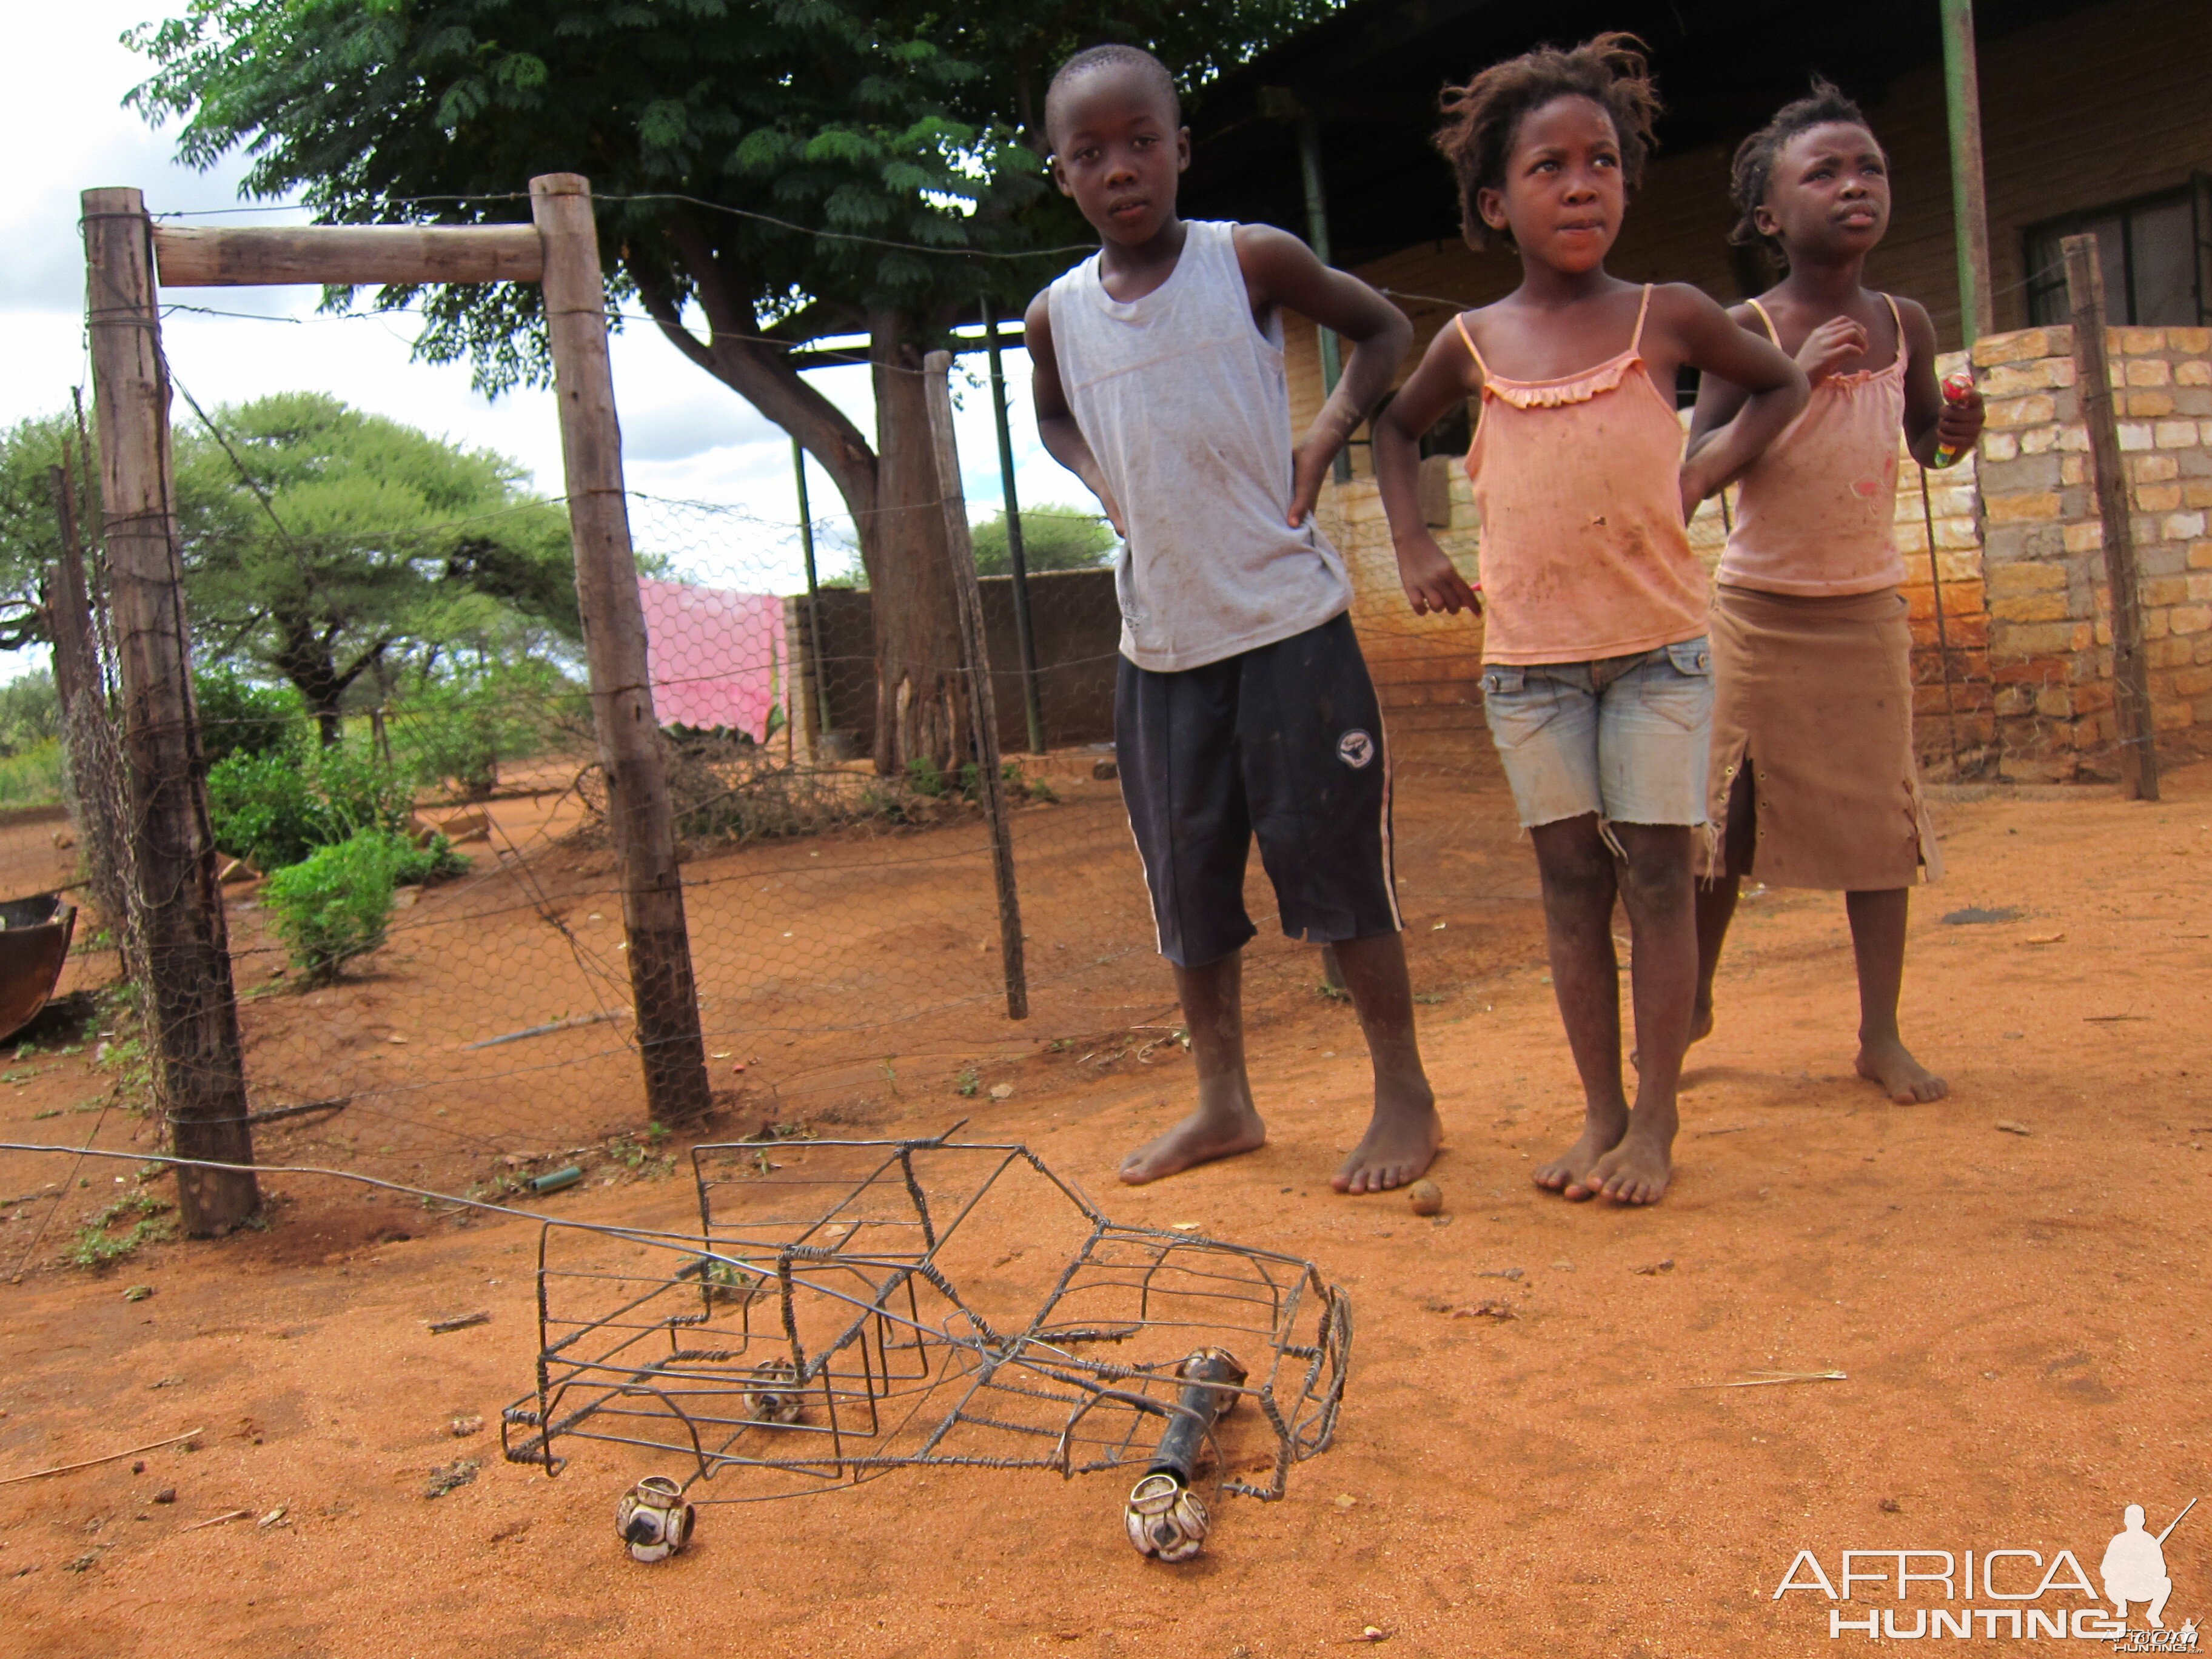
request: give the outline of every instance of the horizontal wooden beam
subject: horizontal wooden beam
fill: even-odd
[[[167,288],[303,284],[349,285],[540,281],[544,263],[539,234],[533,225],[469,227],[350,226],[206,228],[155,225],[154,235],[160,285]]]
[[[866,366],[869,363],[869,348],[864,341],[848,348],[791,349],[787,360],[792,368],[800,370],[837,367]],[[985,335],[954,334],[949,337],[954,356],[988,349],[989,342]],[[999,330],[999,342],[1006,349],[1025,349],[1025,333],[1022,329],[1011,327]]]

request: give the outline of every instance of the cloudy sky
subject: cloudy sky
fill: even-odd
[[[204,175],[172,162],[173,131],[155,131],[121,102],[145,67],[118,39],[131,25],[164,14],[161,0],[80,0],[56,9],[27,6],[11,15],[7,68],[0,69],[0,152],[9,155],[15,182],[0,210],[0,425],[66,406],[71,386],[88,384],[77,194],[88,186],[136,185],[155,214],[237,210],[241,167],[234,157]],[[521,391],[490,402],[470,390],[465,366],[434,367],[410,361],[413,319],[403,315],[344,319],[318,316],[318,289],[174,290],[171,300],[248,316],[173,313],[164,322],[165,343],[176,376],[205,407],[289,390],[315,390],[518,459],[549,494],[561,488],[559,441],[550,394]],[[728,513],[653,514],[660,524],[685,526],[667,550],[693,579],[759,591],[790,592],[802,586],[788,439],[738,397],[690,363],[651,326],[633,325],[612,342],[628,479],[633,491],[725,506]],[[1027,358],[1017,351],[1006,358],[1019,493],[1026,503],[1083,501],[1080,486],[1041,452],[1029,406]],[[963,392],[959,439],[971,514],[988,516],[1001,501],[994,441],[981,356],[970,360],[979,379]],[[825,475],[811,470],[812,508],[824,534],[823,574],[849,564],[850,526]],[[860,368],[814,372],[814,382],[872,434],[866,371]],[[303,216],[274,205],[202,223],[300,222]]]

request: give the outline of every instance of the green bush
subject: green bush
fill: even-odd
[[[234,755],[265,755],[299,748],[309,726],[304,702],[292,687],[253,683],[226,665],[201,672],[195,676],[195,691],[204,753],[211,767]]]
[[[395,709],[392,726],[394,750],[413,782],[428,787],[451,786],[463,799],[481,799],[493,793],[501,763],[525,760],[544,750],[562,725],[587,717],[578,690],[550,664],[530,659],[445,675],[422,686]]]
[[[426,844],[419,847],[405,838],[399,838],[399,851],[395,859],[393,875],[395,886],[432,883],[463,873],[469,868],[469,859],[453,850],[451,842],[442,834],[434,834]]]
[[[402,835],[410,817],[411,791],[398,773],[364,745],[342,744],[325,750],[234,753],[210,769],[208,785],[210,825],[217,847],[265,872],[300,863],[318,848],[335,845],[365,830]]]
[[[341,842],[319,848],[301,861],[276,872],[264,887],[262,898],[295,963],[313,981],[336,978],[346,962],[379,948],[385,942],[397,878],[429,854],[387,831],[368,828]]]
[[[301,757],[278,753],[234,752],[210,768],[207,783],[210,828],[219,848],[266,872],[298,862],[316,847],[328,842],[327,820],[308,764]]]
[[[51,671],[37,670],[0,685],[0,757],[11,757],[57,740],[60,732],[60,708],[54,680]]]
[[[322,801],[327,828],[324,843],[336,843],[365,830],[377,830],[404,836],[411,815],[413,790],[397,769],[365,744],[343,743],[319,750],[313,762],[316,791]]]
[[[0,759],[0,808],[50,805],[63,801],[65,769],[64,751],[58,740],[51,739],[22,751]]]

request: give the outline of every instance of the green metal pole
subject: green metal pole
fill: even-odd
[[[1332,262],[1322,168],[1317,122],[1309,113],[1297,118],[1297,130],[1310,248],[1324,265]],[[1340,343],[1334,331],[1316,327],[1325,398],[1334,392],[1341,375]],[[1349,483],[1352,475],[1348,452],[1340,448],[1334,463],[1334,478],[1340,485]]]
[[[1964,343],[1969,347],[1994,326],[1978,68],[1972,0],[1940,0],[1960,305],[1960,325]]]
[[[802,547],[806,582],[809,640],[817,696],[818,732],[825,738],[833,730],[827,664],[823,654],[820,618],[820,603],[814,538],[810,508],[804,447],[795,436],[792,442]]]
[[[1016,491],[1015,471],[997,316],[988,295],[981,300],[981,313],[986,334],[1001,477],[1004,515],[1007,531],[1014,616],[1022,672],[1029,753],[1042,756],[1047,750],[1039,693],[1037,665],[1030,615],[1024,545]]]

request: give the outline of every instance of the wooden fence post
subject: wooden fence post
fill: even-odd
[[[167,373],[161,344],[150,225],[138,190],[88,190],[82,198],[88,279],[88,300],[110,598],[123,697],[135,888],[148,970],[150,1023],[163,1104],[178,1158],[237,1164],[252,1163],[240,1040],[214,845],[209,828],[174,512]],[[254,1213],[260,1200],[253,1173],[178,1165],[179,1213],[185,1232],[199,1237],[227,1231]]]
[[[2118,438],[2110,379],[2101,270],[2094,235],[2067,236],[2062,243],[2073,333],[2077,397],[2088,439],[2091,477],[2100,522],[2103,556],[2109,589],[2116,722],[2124,791],[2131,799],[2158,800],[2160,791],[2127,482]]]
[[[578,174],[554,173],[531,179],[532,216],[544,243],[543,290],[562,438],[566,487],[596,734],[608,790],[608,818],[620,868],[629,969],[648,1114],[664,1125],[695,1122],[707,1115],[710,1100],[672,811],[649,677],[647,635],[627,514],[618,425],[607,345],[603,279],[588,181]]]
[[[933,442],[936,476],[968,656],[971,690],[970,707],[981,796],[990,823],[1008,1014],[1014,1020],[1028,1015],[1025,958],[1008,807],[1006,797],[990,663],[953,427],[949,377],[952,359],[949,351],[934,351],[924,359],[924,387]]]
[[[82,848],[89,892],[133,977],[143,976],[129,943],[131,931],[126,882],[127,856],[120,845],[112,753],[98,738],[111,720],[106,687],[96,647],[68,442],[64,441],[64,464],[50,470],[61,553],[49,574],[45,606],[52,641],[53,671],[70,782],[69,806]]]
[[[1011,588],[1022,678],[1028,750],[1033,756],[1048,753],[1042,709],[1024,533],[1017,490],[999,324],[994,307],[987,295],[981,304],[987,343],[1005,523],[1007,531]]]

